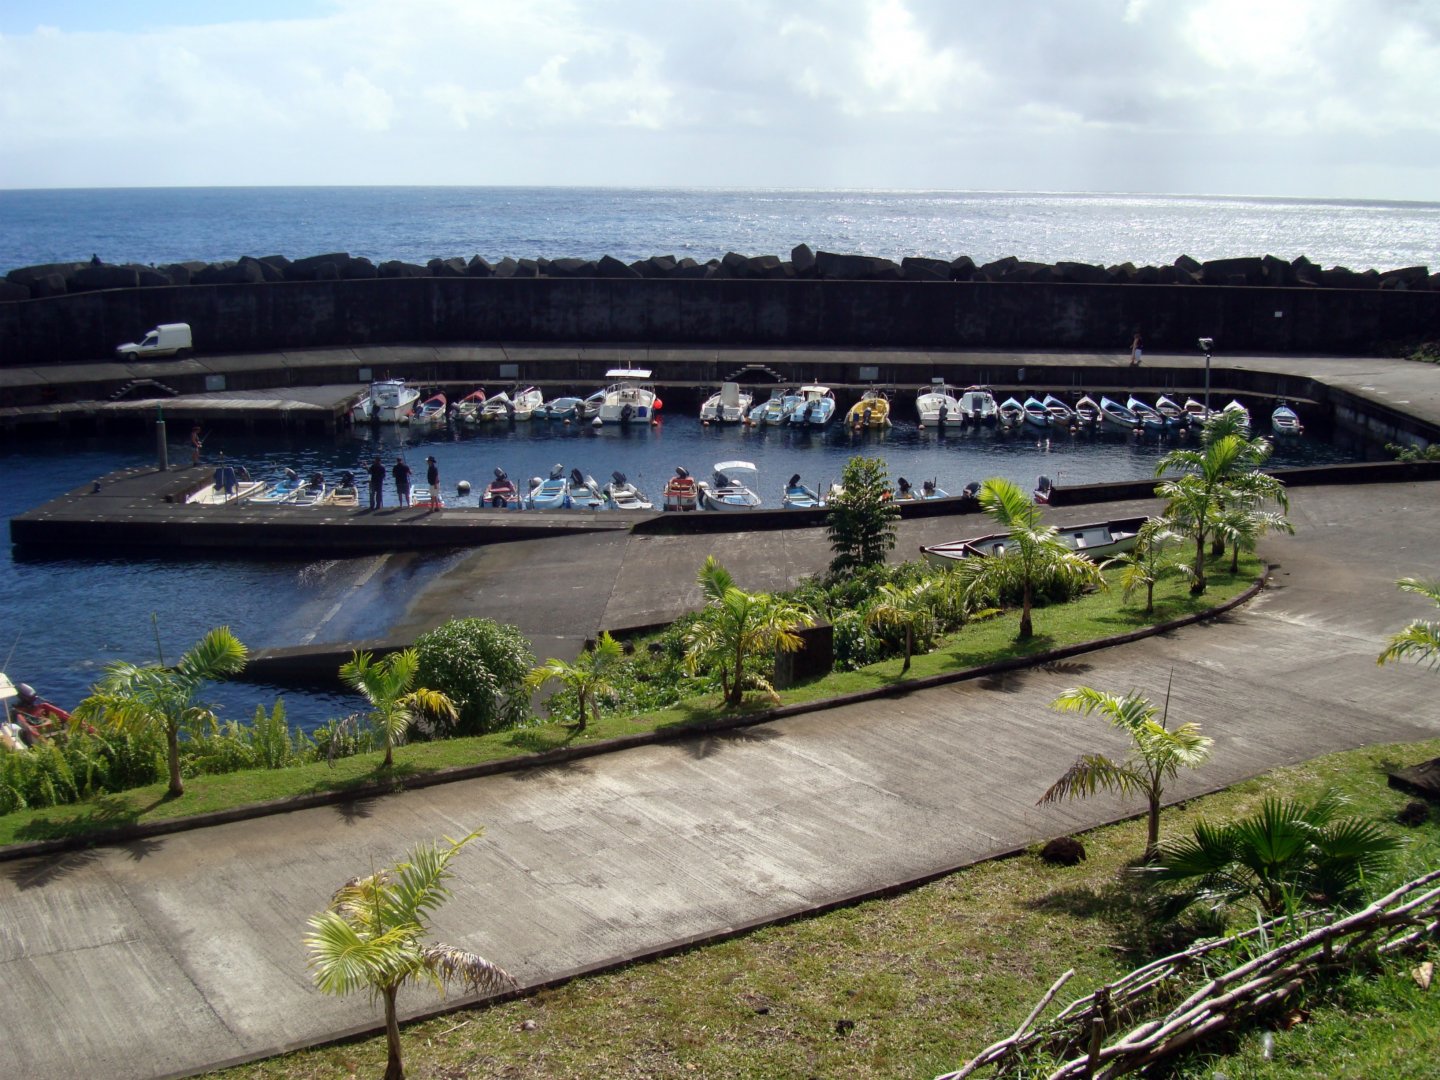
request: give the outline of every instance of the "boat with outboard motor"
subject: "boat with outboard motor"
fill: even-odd
[[[996,416],[998,424],[1002,427],[1010,428],[1017,427],[1025,420],[1025,411],[1023,406],[1014,396],[1004,399],[997,408]]]
[[[754,487],[758,474],[758,468],[751,462],[737,460],[717,463],[711,480],[698,482],[702,506],[707,509],[719,511],[731,511],[756,508],[763,504]]]
[[[68,732],[71,718],[68,712],[40,698],[30,686],[24,683],[14,684],[6,674],[0,671],[0,747],[10,751],[24,751],[44,743],[54,736]]]
[[[1126,406],[1137,418],[1143,430],[1153,433],[1163,432],[1167,425],[1165,418],[1154,407],[1131,394],[1127,399]]]
[[[870,388],[863,392],[861,398],[848,410],[845,422],[847,427],[858,428],[881,428],[891,426],[890,413],[890,401],[883,392],[874,388]]]
[[[783,425],[789,423],[792,413],[805,402],[803,398],[797,391],[776,388],[768,399],[753,406],[747,418],[752,425]]]
[[[1184,426],[1188,421],[1184,408],[1165,395],[1161,395],[1155,400],[1154,409],[1165,419],[1167,426],[1172,428]]]
[[[1272,433],[1277,436],[1291,437],[1302,434],[1303,428],[1298,415],[1285,401],[1281,400],[1277,404],[1271,415]]]
[[[443,422],[447,417],[447,411],[448,399],[444,393],[437,392],[415,407],[407,421],[412,425],[435,424]]]
[[[921,426],[933,424],[942,426],[947,423],[957,426],[963,424],[965,417],[963,407],[954,387],[939,378],[933,378],[929,387],[922,387],[916,397],[916,409],[919,422]]]
[[[527,502],[530,509],[540,510],[549,509],[567,509],[571,507],[570,480],[565,474],[564,465],[558,463],[553,466],[549,476],[544,479],[532,477]]]
[[[457,401],[451,402],[449,409],[450,415],[453,420],[463,423],[474,423],[486,399],[486,391],[482,388],[478,388]]]
[[[692,511],[699,508],[699,492],[697,483],[685,468],[677,466],[674,475],[668,479],[662,493],[664,511]]]
[[[605,485],[603,492],[611,508],[622,510],[653,510],[653,502],[631,482],[623,472],[614,471],[610,482]]]
[[[837,408],[835,399],[830,388],[816,384],[807,384],[798,388],[797,393],[801,400],[790,414],[788,423],[792,426],[813,427],[825,427],[833,418]]]
[[[789,509],[816,509],[824,506],[825,502],[822,496],[801,482],[801,474],[792,475],[782,491],[782,507]]]
[[[1101,560],[1134,548],[1141,527],[1149,519],[1141,516],[1057,528],[1057,538],[1074,550],[1094,560]],[[960,560],[980,556],[1004,555],[1012,538],[1008,530],[939,544],[922,546],[920,550],[923,557],[934,565],[949,566]]]
[[[481,505],[499,509],[521,508],[523,504],[518,488],[502,468],[496,467],[493,471],[493,478],[483,491]]]
[[[252,505],[279,505],[294,502],[304,490],[305,484],[294,469],[286,468],[281,479],[271,484],[262,491],[250,496],[248,500]]]
[[[717,422],[724,423],[738,423],[745,419],[750,410],[753,395],[742,391],[736,382],[724,382],[719,391],[710,395],[701,406],[698,416],[703,423]]]
[[[400,423],[409,418],[420,397],[420,391],[407,385],[404,379],[397,378],[373,381],[369,391],[355,406],[354,415],[358,419],[374,423]]]
[[[998,405],[989,386],[973,385],[966,388],[959,397],[960,409],[965,418],[974,423],[995,423],[998,417]]]
[[[1033,426],[1044,428],[1048,428],[1052,425],[1053,419],[1050,411],[1041,400],[1032,395],[1025,400],[1022,405],[1025,421]]]
[[[1054,395],[1047,393],[1042,400],[1042,405],[1050,415],[1052,426],[1068,428],[1074,425],[1077,420],[1076,412],[1073,408]]]
[[[602,402],[595,420],[602,424],[621,424],[633,422],[649,423],[662,405],[651,380],[652,372],[647,369],[617,368],[607,371],[606,378],[617,380],[604,390]]]
[[[358,507],[358,492],[354,472],[346,470],[341,473],[339,482],[322,496],[320,504],[325,506],[346,507]]]
[[[1082,427],[1094,428],[1099,425],[1103,417],[1103,413],[1098,402],[1088,395],[1083,395],[1076,403],[1074,410],[1077,424]]]
[[[1102,396],[1099,403],[1102,421],[1118,429],[1128,432],[1140,430],[1141,422],[1138,416],[1128,407],[1112,400],[1106,396]]]
[[[1215,411],[1210,409],[1203,403],[1192,397],[1187,397],[1183,407],[1185,413],[1190,423],[1202,425],[1215,415]]]

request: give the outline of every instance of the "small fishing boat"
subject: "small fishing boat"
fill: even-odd
[[[883,392],[872,388],[863,393],[860,399],[847,412],[846,425],[853,428],[881,428],[891,426],[889,400]]]
[[[988,386],[972,385],[962,392],[959,399],[962,414],[971,421],[977,423],[994,423],[998,418],[998,407],[993,394]]]
[[[781,425],[790,422],[791,417],[796,408],[802,405],[804,400],[800,394],[792,390],[776,389],[767,400],[753,406],[749,414],[749,421],[755,425]]]
[[[514,406],[513,419],[517,421],[527,421],[531,420],[535,412],[543,403],[543,393],[535,387],[528,387],[513,394],[511,399]]]
[[[689,511],[698,509],[699,503],[698,484],[684,467],[676,467],[675,474],[667,482],[663,491],[663,510],[668,511]]]
[[[223,463],[215,469],[213,482],[188,495],[185,503],[197,505],[222,505],[248,499],[264,491],[266,486],[264,482],[251,480],[244,467],[233,467]]]
[[[792,476],[782,490],[782,507],[789,509],[813,509],[825,506],[824,500],[819,494],[801,482],[801,475],[797,473]]]
[[[70,715],[67,711],[39,698],[31,687],[24,683],[15,685],[6,674],[0,672],[0,746],[9,751],[24,751],[47,741],[53,736],[69,730]]]
[[[1277,436],[1299,436],[1304,430],[1297,413],[1283,401],[1277,404],[1271,416],[1272,433]]]
[[[614,471],[610,482],[603,489],[604,495],[612,508],[623,510],[653,510],[653,504],[622,472]]]
[[[413,425],[434,424],[442,422],[446,419],[448,402],[445,394],[437,392],[418,405],[411,413],[408,422]]]
[[[836,402],[830,388],[816,384],[807,384],[798,388],[797,393],[801,400],[790,414],[789,423],[793,426],[824,427],[832,420],[836,411]]]
[[[1058,527],[1056,536],[1068,546],[1094,560],[1100,560],[1133,549],[1146,517],[1134,517],[1087,524]],[[1003,531],[934,545],[922,546],[920,550],[925,559],[934,565],[949,566],[965,558],[1004,555],[1010,542],[1010,532]]]
[[[1076,411],[1063,401],[1052,394],[1047,394],[1041,402],[1051,417],[1052,425],[1068,428],[1077,422]]]
[[[1213,410],[1208,409],[1203,403],[1191,397],[1187,397],[1183,407],[1185,413],[1191,424],[1203,424],[1214,415]]]
[[[706,509],[721,511],[733,511],[759,507],[762,501],[753,486],[758,476],[758,470],[753,463],[738,460],[716,463],[711,482],[700,481],[698,485],[702,504]]]
[[[927,388],[922,388],[916,399],[916,409],[919,422],[922,426],[933,424],[942,426],[947,423],[958,426],[963,424],[965,416],[963,407],[954,387],[939,378],[931,380],[931,385]]]
[[[1234,416],[1238,422],[1239,429],[1243,434],[1248,435],[1251,427],[1251,417],[1248,409],[1236,400],[1232,399],[1221,411],[1222,415]]]
[[[1161,395],[1156,400],[1154,407],[1165,420],[1168,427],[1179,427],[1187,423],[1187,417],[1184,408],[1165,395]]]
[[[451,403],[450,412],[453,419],[463,423],[472,423],[476,421],[478,414],[486,399],[486,393],[483,388],[478,388],[457,401]]]
[[[1013,397],[1008,397],[997,408],[997,421],[1001,427],[1016,427],[1025,421],[1025,411],[1023,405]]]
[[[562,396],[550,400],[534,410],[533,419],[568,420],[588,419],[590,417],[581,415],[581,409],[584,404],[584,399],[574,396]]]
[[[609,370],[605,377],[618,380],[603,391],[603,399],[596,418],[603,424],[638,422],[648,423],[662,406],[651,381],[651,370],[622,368]]]
[[[1132,395],[1127,399],[1126,406],[1136,417],[1145,431],[1155,433],[1162,432],[1167,425],[1164,417],[1154,407]]]
[[[407,385],[403,378],[372,381],[368,394],[357,403],[354,411],[357,419],[378,423],[400,423],[409,418],[420,396],[419,391]]]
[[[1075,414],[1077,422],[1082,426],[1093,428],[1101,422],[1103,415],[1099,403],[1086,394],[1078,400],[1075,406]]]
[[[317,505],[324,501],[327,489],[324,475],[318,471],[310,475],[297,495],[289,501],[291,505],[302,506],[312,506]]]
[[[752,395],[741,391],[739,384],[732,382],[725,382],[717,392],[709,396],[700,408],[699,417],[702,422],[738,423],[745,419],[750,410]]]
[[[346,470],[342,473],[338,484],[324,494],[320,504],[325,506],[346,507],[358,507],[358,492],[353,471]]]
[[[298,498],[305,487],[305,483],[293,469],[286,469],[282,479],[271,484],[262,491],[249,497],[249,502],[254,505],[279,505],[292,502]]]
[[[923,500],[948,498],[950,493],[938,487],[937,480],[932,478],[922,482],[920,497]]]
[[[573,469],[570,478],[570,490],[571,504],[576,508],[595,510],[609,505],[609,499],[605,492],[597,483],[593,476],[583,474],[577,469]]]
[[[1032,395],[1028,397],[1023,404],[1024,418],[1026,422],[1036,427],[1047,428],[1052,425],[1052,417],[1050,412],[1043,402]]]
[[[1103,395],[1099,403],[1102,419],[1107,424],[1121,430],[1132,432],[1140,429],[1141,423],[1139,419],[1131,409]]]
[[[494,476],[483,492],[481,502],[483,506],[502,509],[520,508],[523,504],[520,494],[515,484],[502,468],[496,467],[493,471]]]
[[[570,492],[570,480],[566,477],[563,465],[557,464],[552,467],[549,477],[544,479],[537,477],[531,479],[528,504],[531,509],[568,509],[572,504]]]
[[[500,421],[507,422],[513,419],[515,410],[514,404],[508,392],[502,391],[487,398],[476,415],[476,420],[481,423],[487,423]]]

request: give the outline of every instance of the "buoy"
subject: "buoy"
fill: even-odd
[[[460,480],[457,484],[457,493],[462,496],[470,494],[471,489],[471,483],[467,480]]]
[[[595,428],[599,428],[603,426],[603,422],[598,416],[593,419],[591,426]]]
[[[651,422],[653,427],[657,427],[661,424],[658,418],[654,418]]]
[[[926,425],[922,422],[918,424],[919,431],[920,430],[925,430]]]
[[[571,421],[571,418],[567,418],[563,421],[566,426],[570,425]]]

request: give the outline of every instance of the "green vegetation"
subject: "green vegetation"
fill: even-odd
[[[1193,569],[1174,550],[1175,543],[1183,539],[1164,518],[1151,518],[1141,526],[1134,548],[1101,563],[1102,570],[1117,567],[1122,568],[1121,587],[1126,601],[1142,586],[1146,591],[1146,614],[1153,611],[1155,584],[1170,576],[1193,579]]]
[[[426,943],[427,918],[449,895],[444,883],[450,875],[449,864],[458,851],[478,835],[477,831],[443,848],[434,843],[417,846],[406,861],[342,885],[325,910],[311,917],[305,941],[316,985],[323,992],[339,996],[366,989],[383,1001],[386,1026],[387,1057],[386,1080],[403,1080],[404,1074],[396,1003],[401,986],[424,979],[441,989],[457,981],[474,993],[493,993],[515,985],[514,979],[500,967],[475,954],[447,945]]]
[[[1440,668],[1440,621],[1416,619],[1389,639],[1387,646],[1377,659],[1377,663],[1382,664],[1401,659],[1411,659],[1434,668]],[[1396,583],[1402,591],[1412,592],[1425,597],[1440,605],[1440,581],[1425,581],[1415,578],[1405,578]]]
[[[163,773],[146,774],[147,745],[156,749],[163,770],[163,742],[116,743],[108,752],[117,788],[82,787],[79,794],[90,801],[61,806],[30,802],[0,816],[0,844],[99,834],[114,827],[172,819],[298,796],[351,792],[376,785],[401,786],[412,777],[650,731],[673,734],[727,718],[719,677],[713,671],[687,675],[685,640],[701,616],[692,614],[652,639],[610,677],[615,692],[583,732],[574,726],[579,719],[560,706],[575,699],[569,694],[550,699],[550,721],[479,736],[412,742],[391,771],[381,772],[380,742],[373,729],[355,716],[335,721],[316,731],[311,739],[292,735],[293,766],[266,771],[243,734],[234,735],[224,753],[208,757],[202,752],[211,736],[183,742],[182,753],[195,768],[183,798],[167,800],[155,782]],[[1019,613],[1011,612],[966,623],[954,608],[936,607],[940,626],[931,652],[913,656],[910,678],[936,676],[1078,644],[1201,612],[1251,586],[1262,568],[1254,560],[1242,559],[1239,573],[1212,576],[1210,596],[1196,599],[1173,580],[1157,585],[1152,615],[1123,603],[1119,590],[1095,592],[1047,609],[1045,629],[1024,643],[1015,641]],[[861,613],[853,612],[861,636],[878,659],[776,692],[774,699],[787,706],[893,687],[901,678],[903,639],[871,638]],[[837,610],[862,607],[867,587],[871,598],[882,581],[917,582],[928,572],[919,563],[890,569],[876,568],[873,578],[836,584],[831,602]],[[0,782],[11,783],[7,769],[31,770],[30,753],[0,754]],[[255,762],[242,771],[213,775],[200,772],[205,764],[237,766],[243,761]],[[793,594],[799,604],[824,594],[813,582]],[[769,657],[747,660],[760,675]],[[741,713],[762,711],[764,703],[745,703]]]
[[[341,666],[339,674],[343,682],[365,698],[371,707],[370,720],[383,741],[384,757],[381,769],[392,769],[394,747],[403,743],[412,725],[428,715],[453,722],[456,718],[455,706],[445,694],[424,686],[416,686],[419,663],[418,653],[413,648],[391,654],[376,662],[369,652],[354,653],[352,660]]]
[[[1385,448],[1395,455],[1397,461],[1404,462],[1436,461],[1440,459],[1440,443],[1429,444],[1424,447],[1387,443]]]
[[[418,637],[414,646],[419,658],[416,682],[444,693],[455,706],[457,719],[453,725],[440,721],[439,733],[447,736],[480,734],[521,725],[529,719],[529,696],[524,690],[525,679],[535,662],[528,642],[516,627],[480,618],[455,619]]]
[[[573,664],[557,658],[549,658],[545,664],[534,669],[526,676],[525,684],[528,689],[537,690],[553,679],[559,681],[575,695],[578,719],[577,728],[582,731],[586,728],[588,711],[592,708],[598,720],[599,706],[595,699],[597,694],[610,694],[614,690],[608,679],[609,672],[617,666],[623,657],[622,646],[607,632],[602,632],[594,647],[584,651]]]
[[[1040,798],[1040,804],[1071,798],[1083,798],[1102,790],[1145,797],[1147,804],[1147,835],[1144,858],[1147,862],[1154,857],[1159,838],[1159,826],[1165,786],[1178,775],[1180,768],[1197,768],[1209,758],[1213,740],[1200,734],[1199,726],[1191,721],[1168,729],[1168,691],[1165,712],[1161,713],[1149,700],[1134,692],[1121,696],[1081,686],[1064,691],[1051,705],[1057,710],[1090,714],[1098,712],[1114,727],[1123,731],[1132,739],[1127,757],[1117,762],[1101,754],[1082,755]]]
[[[883,564],[887,555],[895,546],[899,509],[892,500],[884,459],[857,456],[850,459],[842,473],[839,492],[831,495],[828,502],[827,531],[834,556],[830,565],[830,577],[839,578],[858,570]]]
[[[422,1076],[728,1076],[880,1078],[936,1076],[1012,1031],[1058,974],[1076,968],[1064,1000],[1078,997],[1193,936],[1193,925],[1156,919],[1137,886],[1132,860],[1146,833],[1137,819],[1086,834],[1087,860],[1073,867],[1050,866],[1031,854],[983,863],[902,894],[763,929],[665,958],[625,966],[499,1005],[440,1016],[405,1028],[411,1071]],[[1412,960],[1340,972],[1249,1032],[1202,1045],[1165,1074],[1210,1080],[1218,1069],[1233,1078],[1410,1078],[1435,1074],[1430,1062],[1440,1031],[1440,985],[1423,992],[1409,977]],[[1414,745],[1369,748],[1286,768],[1169,810],[1169,828],[1187,831],[1198,819],[1225,820],[1255,813],[1267,797],[1307,801],[1332,788],[1347,796],[1350,813],[1370,821],[1390,820],[1408,798],[1387,786],[1384,768],[1440,756],[1440,739]],[[217,1074],[229,1080],[310,1080],[317,1077],[379,1074],[387,1058],[386,1039],[376,1036],[307,1050]],[[1411,831],[1399,862],[1374,884],[1377,892],[1440,863],[1440,826],[1433,820]],[[1271,1032],[1269,1057],[1261,1040]]]

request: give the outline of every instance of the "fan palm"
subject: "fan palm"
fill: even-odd
[[[1387,646],[1377,659],[1377,663],[1382,665],[1391,661],[1407,658],[1434,668],[1440,668],[1440,622],[1417,619],[1388,639]],[[1440,581],[1426,581],[1415,578],[1403,578],[1396,583],[1401,590],[1424,596],[1440,606]]]
[[[1184,539],[1169,527],[1169,522],[1162,518],[1150,518],[1141,526],[1133,549],[1111,558],[1101,564],[1101,570],[1117,567],[1122,568],[1121,582],[1123,598],[1127,600],[1140,588],[1145,588],[1147,597],[1145,613],[1150,615],[1154,609],[1153,591],[1157,583],[1169,576],[1193,577],[1192,568],[1171,549],[1172,542]]]
[[[424,942],[429,914],[450,896],[444,882],[452,875],[448,865],[461,848],[479,835],[478,831],[455,842],[446,837],[446,847],[433,843],[418,845],[403,863],[347,882],[335,893],[326,909],[309,919],[310,932],[304,938],[316,986],[323,992],[341,997],[365,988],[384,1002],[388,1055],[385,1080],[400,1080],[405,1077],[395,1002],[399,989],[407,983],[426,980],[441,991],[457,981],[476,993],[497,993],[517,984],[503,968],[478,955],[448,945]]]
[[[369,652],[357,652],[339,670],[340,678],[345,684],[365,697],[372,707],[370,719],[382,736],[385,747],[384,769],[392,768],[394,747],[403,743],[410,728],[422,715],[431,714],[453,722],[457,717],[455,706],[448,696],[437,690],[413,686],[419,667],[419,653],[413,648],[390,654],[377,662]]]
[[[608,632],[602,632],[593,648],[584,651],[573,664],[557,658],[550,658],[542,665],[535,668],[526,676],[525,683],[530,690],[537,690],[554,678],[576,694],[578,707],[578,730],[584,730],[587,723],[587,707],[593,710],[598,722],[599,715],[598,695],[614,692],[608,677],[610,670],[623,658],[623,649]]]
[[[1158,842],[1160,817],[1164,787],[1183,768],[1194,768],[1207,761],[1214,740],[1200,734],[1199,726],[1192,722],[1168,729],[1168,690],[1165,711],[1157,718],[1157,709],[1149,700],[1135,692],[1119,696],[1088,687],[1066,689],[1051,705],[1060,711],[1102,714],[1111,725],[1127,733],[1132,741],[1125,759],[1116,761],[1101,754],[1082,755],[1038,800],[1037,806],[1069,798],[1082,798],[1103,790],[1126,796],[1140,793],[1147,801],[1147,838],[1144,856],[1147,861],[1154,856]]]
[[[195,732],[216,726],[214,710],[195,699],[202,685],[238,673],[245,666],[247,651],[226,626],[211,630],[200,642],[183,654],[174,668],[160,664],[138,665],[121,660],[109,664],[102,679],[92,689],[92,694],[79,704],[72,715],[75,723],[106,723],[120,730],[140,731],[155,726],[163,727],[166,734],[170,797],[179,797],[184,791],[180,768],[179,741],[182,730]]]
[[[718,668],[726,707],[738,707],[742,702],[746,680],[745,665],[748,658],[758,653],[773,650],[792,652],[801,648],[804,642],[795,630],[813,625],[814,615],[802,605],[764,593],[750,594],[738,588],[727,570],[710,555],[698,573],[698,580],[708,604],[686,636],[686,667],[693,672],[712,666]],[[765,679],[757,679],[765,689],[771,689]]]
[[[1002,477],[984,481],[978,497],[982,509],[1011,535],[1002,553],[965,559],[957,570],[965,584],[966,594],[973,605],[982,597],[999,597],[1008,590],[1019,589],[1023,600],[1017,641],[1025,641],[1033,636],[1032,605],[1036,588],[1058,583],[1072,589],[1086,584],[1104,586],[1104,580],[1097,565],[1062,542],[1055,527],[1041,524],[1043,510],[1017,485]]]
[[[1345,801],[1331,790],[1309,803],[1268,797],[1255,814],[1216,826],[1202,819],[1196,823],[1191,836],[1161,844],[1157,864],[1149,871],[1157,882],[1185,882],[1190,886],[1179,896],[1183,904],[1206,900],[1219,904],[1252,899],[1268,918],[1296,913],[1307,901],[1332,906],[1345,904],[1357,898],[1367,875],[1381,869],[1400,843],[1377,825],[1354,817],[1340,817]]]

